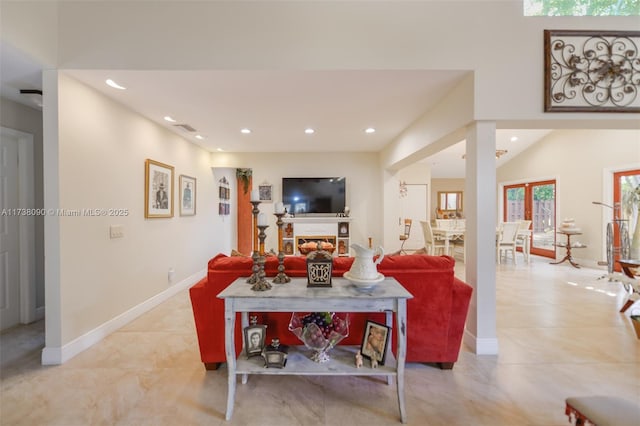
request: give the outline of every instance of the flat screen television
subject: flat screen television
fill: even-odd
[[[302,177],[298,178],[292,177],[286,177],[282,179],[282,185],[283,203],[288,212],[295,215],[316,214],[336,214],[344,212],[346,201],[346,179],[343,177]]]

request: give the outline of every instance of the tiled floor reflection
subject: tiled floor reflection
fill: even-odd
[[[246,385],[238,384],[234,417],[229,423],[224,420],[227,389],[226,367],[206,373],[200,361],[188,292],[184,291],[61,366],[42,367],[39,363],[44,328],[43,322],[7,331],[0,336],[1,377],[0,398],[0,424],[6,425],[281,425],[397,425],[399,421],[395,387],[370,378],[269,376],[252,376]],[[564,399],[571,395],[605,394],[623,397],[640,402],[640,344],[627,318],[618,312],[620,304],[620,284],[599,279],[602,270],[549,265],[547,259],[533,257],[531,265],[507,263],[497,266],[497,331],[500,351],[498,356],[476,356],[464,347],[453,371],[443,371],[429,365],[408,364],[405,392],[409,425],[524,425],[565,426]],[[458,276],[463,275],[462,265],[457,265]]]

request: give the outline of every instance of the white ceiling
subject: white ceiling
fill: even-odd
[[[70,70],[70,75],[155,122],[213,152],[220,150],[232,152],[316,152],[379,151],[433,106],[464,77],[464,71],[385,70],[381,71],[195,71]],[[0,95],[28,105],[31,101],[19,94],[19,89],[41,89],[41,66],[2,42],[0,69]],[[432,166],[432,177],[442,178],[464,177],[464,143],[460,143],[424,160]],[[545,135],[549,130],[497,130],[497,149],[507,149],[508,153],[496,162],[499,166]],[[166,114],[198,131],[188,132],[164,120]],[[109,77],[128,89],[115,90],[104,83]],[[310,136],[304,133],[306,127],[313,127],[316,132]],[[241,134],[240,129],[246,127],[252,130],[250,135]],[[377,128],[374,134],[363,133],[367,127]],[[516,143],[509,140],[514,135],[519,138]],[[203,140],[195,139],[196,134],[203,135]]]

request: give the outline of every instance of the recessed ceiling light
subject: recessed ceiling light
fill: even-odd
[[[512,136],[510,139],[511,142],[514,142],[518,140],[518,137],[516,136]]]
[[[165,116],[164,119],[165,120],[169,122],[175,123],[177,121],[170,116]]]
[[[215,149],[219,152],[224,152],[224,149],[220,148]]]
[[[370,133],[375,133],[375,128],[374,128],[368,127],[370,128],[365,129],[365,133],[372,134]]]
[[[201,140],[202,140],[205,138],[201,135],[197,134],[196,136],[195,134],[195,138]]]
[[[314,129],[310,128],[306,128],[304,132],[307,134],[313,134],[315,132]]]
[[[121,90],[126,90],[126,88],[116,83],[116,82],[111,79],[107,79],[106,82],[106,84],[113,88]]]
[[[244,128],[240,130],[241,133],[246,134],[250,134],[251,132],[251,130],[247,128]]]

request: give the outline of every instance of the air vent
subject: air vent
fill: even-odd
[[[191,126],[188,124],[176,124],[173,126],[180,127],[184,130],[190,132],[196,132],[196,129]]]

